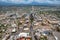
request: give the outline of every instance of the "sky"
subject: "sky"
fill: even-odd
[[[0,0],[0,2],[12,3],[17,4],[28,4],[34,2],[40,3],[44,3],[55,4],[59,4],[60,6],[60,0]]]

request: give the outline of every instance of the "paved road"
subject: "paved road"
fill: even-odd
[[[33,32],[33,28],[31,24],[30,28],[31,36],[32,36],[32,40],[36,40],[34,38]]]
[[[60,40],[60,32],[53,32],[54,35],[57,40]]]
[[[48,40],[55,40],[53,36],[48,36]]]

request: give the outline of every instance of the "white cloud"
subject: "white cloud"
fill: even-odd
[[[36,2],[42,3],[47,2],[47,0],[33,0]]]
[[[29,3],[33,2],[33,0],[1,0],[1,1],[13,3],[18,3],[16,4],[21,3],[26,3],[24,4]]]
[[[35,0],[35,2],[44,3],[55,4],[60,4],[60,0]]]
[[[54,4],[60,4],[60,1],[56,0],[50,1],[52,0],[46,2],[49,2],[47,3]]]

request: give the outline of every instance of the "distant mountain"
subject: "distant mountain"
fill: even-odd
[[[60,6],[60,5],[51,4],[47,3],[40,3],[34,2],[27,4],[21,3],[23,4],[18,4],[6,2],[0,2],[0,6],[48,6],[52,7],[56,6]]]
[[[0,2],[0,6],[10,6],[15,4],[12,3],[4,2]]]

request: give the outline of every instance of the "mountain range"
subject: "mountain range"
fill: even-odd
[[[26,5],[30,6],[28,5],[33,6],[37,6],[35,5],[44,6],[60,6],[58,3],[58,5],[54,4],[44,3],[32,2],[27,4],[21,3],[18,4],[6,2],[0,1],[0,6],[26,6]]]

